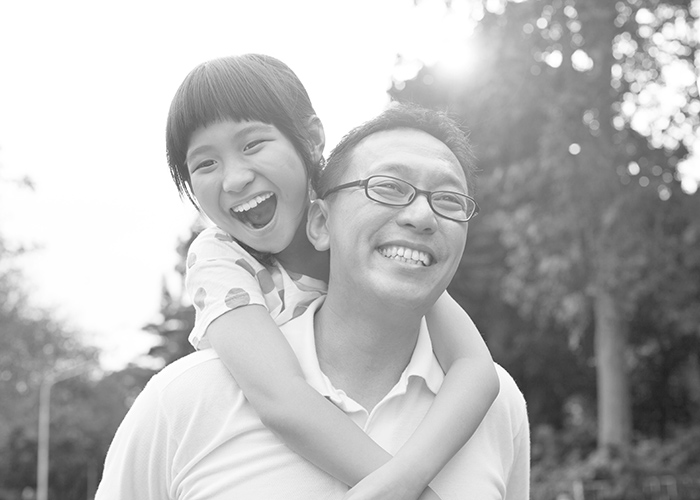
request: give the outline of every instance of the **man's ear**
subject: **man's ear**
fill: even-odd
[[[325,134],[323,126],[319,118],[315,114],[308,119],[307,126],[311,149],[312,158],[315,163],[317,163],[321,160],[325,146]]]
[[[325,251],[330,249],[330,241],[328,229],[328,206],[326,200],[315,200],[310,205],[308,213],[306,230],[308,239],[317,251]]]

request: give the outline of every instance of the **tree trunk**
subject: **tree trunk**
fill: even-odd
[[[691,354],[688,359],[685,371],[685,379],[689,398],[691,402],[691,415],[696,422],[700,422],[700,357],[696,354]]]
[[[595,351],[597,378],[598,404],[598,448],[604,457],[626,456],[629,447],[631,435],[631,413],[626,356],[627,338],[626,326],[614,297],[606,288],[602,287],[597,291],[595,299]]]

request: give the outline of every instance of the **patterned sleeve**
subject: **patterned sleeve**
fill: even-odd
[[[229,311],[246,305],[257,304],[267,307],[264,297],[264,293],[269,293],[274,285],[269,277],[269,272],[254,258],[235,242],[231,236],[214,226],[201,232],[192,243],[187,256],[186,287],[195,307],[195,325],[189,337],[189,342],[197,349],[203,349],[211,346],[205,336],[208,327],[216,318]]]

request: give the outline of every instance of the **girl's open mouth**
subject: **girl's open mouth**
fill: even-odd
[[[258,196],[251,200],[232,208],[229,212],[239,220],[250,227],[258,229],[264,228],[271,221],[275,214],[277,202],[276,197],[273,193],[269,192]]]

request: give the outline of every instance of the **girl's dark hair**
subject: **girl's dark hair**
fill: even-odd
[[[197,207],[186,162],[187,149],[193,132],[199,128],[220,121],[228,120],[241,121],[258,121],[273,125],[290,140],[303,161],[309,180],[314,183],[319,167],[313,162],[308,131],[309,118],[315,115],[308,93],[296,75],[286,64],[270,56],[258,54],[246,54],[216,59],[202,63],[189,73],[177,91],[171,103],[166,126],[166,152],[171,175],[181,196],[186,197]]]

